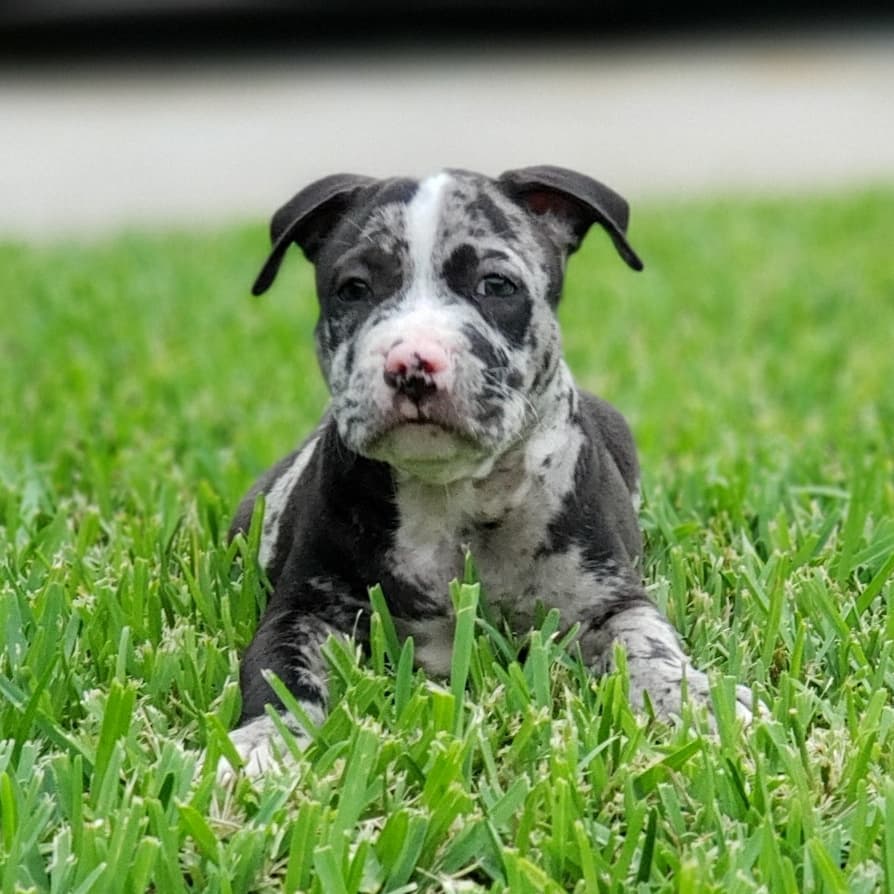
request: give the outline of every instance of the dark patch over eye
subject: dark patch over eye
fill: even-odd
[[[516,293],[518,289],[515,283],[503,275],[492,273],[484,276],[479,280],[475,288],[475,293],[480,297],[488,297],[505,298],[510,297]]]
[[[444,264],[443,273],[447,284],[454,293],[468,298],[485,320],[503,334],[512,346],[523,346],[532,313],[532,304],[522,282],[517,282],[502,273],[497,273],[493,268],[506,262],[505,256],[496,252],[487,252],[480,259],[474,248],[467,243],[456,248]]]
[[[403,277],[403,262],[399,254],[361,243],[335,261],[327,268],[317,267],[317,288],[323,304],[331,313],[352,312],[375,305],[396,293],[400,288]]]
[[[505,255],[501,252],[488,251],[481,258],[471,245],[465,244],[455,249],[445,263],[443,269],[444,277],[451,290],[460,295],[478,298],[509,298],[519,290],[519,286],[508,276],[493,269],[496,262],[505,261]]]
[[[337,292],[339,299],[346,302],[354,302],[365,301],[372,297],[372,290],[370,285],[364,280],[358,277],[351,277],[345,281],[338,287]]]
[[[468,295],[474,286],[478,265],[478,255],[472,246],[465,244],[455,249],[450,256],[444,263],[443,274],[448,286],[456,295]]]

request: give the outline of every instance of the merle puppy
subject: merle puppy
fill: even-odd
[[[641,705],[644,693],[662,716],[679,712],[683,679],[693,700],[707,702],[707,678],[689,663],[671,626],[645,594],[640,575],[641,537],[637,521],[638,465],[632,436],[622,416],[606,402],[577,388],[563,359],[556,316],[566,262],[592,224],[603,226],[623,260],[636,271],[643,266],[626,239],[628,204],[605,185],[571,170],[543,166],[507,171],[497,179],[453,169],[421,181],[334,175],[309,185],[275,213],[271,226],[273,248],[252,290],[259,295],[271,286],[286,250],[296,243],[315,266],[320,315],[315,334],[319,361],[333,398],[327,414],[303,445],[260,478],[237,510],[231,533],[246,530],[258,494],[266,496],[259,558],[273,587],[270,603],[241,666],[243,716],[231,737],[250,774],[261,773],[274,759],[275,726],[265,712],[266,703],[279,704],[261,671],[275,671],[312,717],[322,719],[328,696],[321,646],[330,634],[368,635],[368,586],[381,583],[400,635],[414,637],[418,662],[434,675],[449,672],[453,622],[446,584],[462,572],[464,548],[471,548],[493,609],[501,611],[519,631],[531,626],[536,601],[559,609],[564,625],[580,624],[579,646],[584,660],[599,673],[610,666],[616,641],[626,646],[632,700]],[[737,707],[741,717],[750,718],[751,693],[740,686]]]

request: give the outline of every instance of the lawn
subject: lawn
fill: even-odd
[[[228,517],[255,475],[290,449],[316,421],[326,400],[310,337],[316,314],[310,267],[294,252],[273,292],[257,301],[247,291],[267,246],[262,221],[209,233],[128,233],[98,244],[1,245],[0,256],[0,890],[57,892],[466,891],[894,892],[894,187],[818,197],[684,201],[635,207],[631,236],[648,269],[636,276],[616,259],[605,236],[595,232],[571,263],[561,314],[569,360],[581,384],[614,402],[632,422],[644,466],[647,588],[680,630],[697,665],[712,669],[718,734],[710,735],[697,711],[673,727],[633,715],[626,706],[624,670],[592,680],[564,647],[552,614],[526,641],[511,641],[471,613],[479,591],[470,583],[452,586],[461,614],[451,680],[429,680],[411,668],[411,647],[393,641],[386,611],[374,618],[373,655],[361,661],[347,645],[329,646],[335,708],[294,771],[221,793],[200,751],[218,754],[238,713],[237,666],[266,598],[251,537],[226,544]],[[768,717],[744,732],[731,718],[732,682],[747,682],[768,707]]]

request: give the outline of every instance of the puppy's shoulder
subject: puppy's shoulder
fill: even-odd
[[[628,490],[632,493],[637,492],[639,484],[639,466],[633,434],[624,416],[614,407],[603,399],[583,390],[579,390],[580,410],[585,430],[592,441],[603,446],[614,461]]]
[[[266,503],[265,515],[269,518],[271,511],[278,513],[282,511],[282,506],[271,506],[271,501],[284,506],[293,490],[300,484],[307,474],[312,474],[313,460],[318,450],[325,441],[334,422],[328,413],[314,431],[294,450],[262,474],[255,482],[241,500],[235,513],[229,531],[229,538],[248,531],[256,502],[259,495],[264,494]]]

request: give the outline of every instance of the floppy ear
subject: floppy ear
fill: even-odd
[[[323,240],[333,227],[339,215],[343,213],[355,192],[361,188],[374,182],[373,178],[350,174],[336,174],[321,179],[307,186],[273,214],[270,226],[272,249],[252,287],[252,294],[260,295],[271,286],[276,276],[285,253],[292,243],[298,244],[312,262]]]
[[[643,264],[626,239],[629,211],[627,202],[607,186],[587,176],[565,168],[543,165],[507,171],[500,176],[499,182],[513,199],[534,214],[549,215],[545,220],[558,244],[569,253],[575,251],[591,225],[597,222],[605,228],[622,258],[634,270],[643,270]]]

